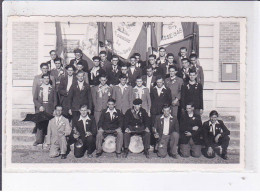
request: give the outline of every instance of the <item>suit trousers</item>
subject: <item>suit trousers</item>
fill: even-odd
[[[219,140],[219,142],[212,145],[213,151],[213,153],[210,157],[207,153],[207,149],[205,155],[208,158],[214,158],[215,156],[216,151],[220,145],[222,149],[222,154],[227,154],[227,149],[229,145],[230,137],[228,136],[223,136],[225,137],[220,137]]]
[[[101,131],[99,130],[96,137],[96,147],[97,151],[95,152],[100,153],[102,152],[102,145],[104,138],[104,136],[108,134],[106,131]],[[116,138],[116,153],[121,153],[122,148],[123,144],[123,133],[121,132],[116,132],[112,134],[115,134]]]
[[[50,148],[50,152],[49,155],[51,158],[59,156],[61,154],[66,154],[67,150],[67,141],[65,136],[60,136],[62,137],[59,137],[57,141],[52,144],[51,144]]]
[[[144,150],[148,150],[150,147],[150,132],[143,131],[141,132],[136,132],[126,133],[125,131],[124,136],[124,148],[127,148],[128,149],[130,142],[131,137],[134,135],[140,135],[142,138],[143,143],[144,147]]]
[[[177,147],[179,139],[179,133],[175,132],[173,132],[169,135],[162,135],[162,136],[159,140],[158,146],[158,150],[157,154],[158,156],[163,158],[167,156],[168,150],[168,143],[169,145],[169,150],[171,155],[177,155]]]
[[[178,107],[180,106],[171,106],[171,115],[176,118],[177,118],[178,112]]]
[[[201,156],[201,147],[203,146],[199,145],[195,145],[193,140],[191,137],[188,143],[189,144],[181,144],[180,147],[180,152],[182,157],[189,157],[191,154],[192,156],[197,158]]]
[[[94,111],[94,115],[96,123],[97,127],[98,125],[98,124],[102,111]]]
[[[36,143],[41,144],[45,143],[44,142],[45,136],[47,133],[48,121],[42,121],[44,122],[37,123],[36,126],[35,137],[36,135]]]
[[[89,135],[91,136],[85,137],[82,139],[83,143],[83,147],[81,148],[77,148],[74,143],[74,155],[76,158],[80,158],[84,156],[84,155],[87,150],[87,154],[92,154],[94,151],[96,147],[95,146],[96,139],[93,135]]]

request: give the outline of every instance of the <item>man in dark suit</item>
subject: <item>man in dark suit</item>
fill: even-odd
[[[85,104],[88,106],[90,113],[92,109],[92,99],[91,90],[89,86],[89,85],[84,82],[84,72],[82,71],[78,71],[76,76],[78,81],[73,83],[69,92],[68,99],[69,97],[69,114],[73,116],[73,117],[77,117],[79,114],[79,110],[81,106],[81,105]]]
[[[142,78],[144,87],[145,85],[149,90],[150,93],[151,89],[152,88],[156,85],[156,76],[153,75],[153,70],[151,65],[149,65],[146,69],[146,75],[143,75]]]
[[[55,50],[51,50],[49,53],[51,58],[52,59],[46,62],[48,64],[49,68],[49,70],[51,70],[55,68],[55,64],[54,59],[58,58],[57,57],[56,51]]]
[[[78,63],[81,63],[83,66],[83,70],[84,72],[88,72],[89,70],[88,64],[86,60],[82,59],[83,54],[82,50],[77,48],[77,49],[74,50],[75,58],[76,59],[73,59],[70,61],[70,65],[74,65],[75,69],[76,68]]]
[[[100,117],[98,124],[98,130],[96,144],[97,151],[96,152],[96,157],[100,157],[101,156],[103,151],[102,148],[102,142],[105,136],[111,134],[116,136],[116,157],[119,158],[121,157],[121,152],[123,144],[123,131],[122,133],[123,125],[123,117],[121,112],[117,109],[115,109],[115,103],[116,101],[114,99],[110,98],[107,104],[108,108],[103,110]]]
[[[141,68],[142,72],[142,75],[145,75],[146,73],[146,69],[147,65],[146,61],[143,61],[142,62],[140,53],[134,53],[134,55],[136,59],[136,67],[137,67]]]
[[[169,69],[171,66],[176,66],[177,68],[176,62],[174,60],[174,55],[172,53],[168,53],[167,56],[167,61],[165,63],[161,64],[161,68],[163,69],[163,74],[164,78],[168,78],[170,76]]]
[[[166,50],[164,47],[160,47],[159,50],[159,56],[156,60],[156,64],[159,66],[161,66],[161,64],[163,64],[167,62],[167,58],[166,55],[167,57]]]
[[[159,76],[156,80],[156,86],[152,88],[151,93],[151,111],[152,119],[153,123],[155,121],[155,117],[161,114],[162,114],[162,110],[164,105],[166,104],[171,105],[172,101],[171,92],[169,88],[165,87],[163,78]]]
[[[158,65],[157,63],[156,65],[156,55],[149,55],[149,65],[151,65],[153,70],[153,75],[156,76],[163,76],[163,69],[159,66]]]
[[[148,151],[150,147],[150,139],[149,120],[148,115],[146,111],[141,107],[142,105],[142,100],[140,99],[135,99],[133,102],[133,108],[127,110],[126,114],[125,115],[125,124],[124,143],[124,155],[125,159],[128,156],[130,140],[131,136],[136,135],[141,135],[143,141],[144,149],[144,153],[147,159],[148,157],[149,159],[149,151]]]
[[[112,58],[112,66],[108,68],[106,74],[107,72],[108,80],[108,85],[112,86],[115,85],[119,84],[119,77],[121,74],[121,68],[118,64],[119,60],[119,57],[115,55],[113,55]]]
[[[203,138],[205,142],[206,146],[206,157],[210,158],[214,158],[215,156],[216,149],[220,146],[221,150],[220,148],[221,157],[226,160],[228,159],[227,154],[227,149],[229,145],[230,137],[229,139],[230,132],[227,128],[222,120],[218,120],[218,116],[219,116],[217,111],[214,110],[209,113],[210,120],[204,122],[202,127],[203,129]]]
[[[185,58],[181,59],[182,66],[181,70],[180,68],[177,74],[177,76],[181,78],[181,80],[182,78],[184,83],[188,83],[189,81],[189,73],[190,67],[189,60],[188,58]]]
[[[121,75],[118,77],[122,77],[120,76],[125,75],[127,79],[126,81],[127,82],[125,83],[130,85],[129,80],[129,72],[128,74],[129,70],[129,67],[125,64],[124,63],[121,67]]]
[[[177,66],[180,70],[183,66],[182,65],[182,61],[181,60],[185,58],[188,58],[188,49],[185,47],[181,47],[178,55],[179,56],[177,60]]]
[[[101,61],[100,57],[96,56],[94,56],[93,59],[94,66],[90,69],[88,77],[89,77],[89,82],[90,86],[96,86],[100,84],[99,77],[100,79],[100,75],[105,74],[105,70],[103,70],[100,66],[100,59]]]
[[[197,77],[196,79],[198,83],[202,84],[202,88],[204,85],[204,74],[202,66],[198,64],[197,55],[195,54],[191,54],[190,57],[190,63],[191,67],[196,69],[197,73]]]
[[[191,102],[194,104],[194,109],[195,107],[194,114],[201,116],[203,112],[203,89],[201,84],[196,82],[197,73],[195,69],[190,69],[189,72],[189,77],[190,79],[188,83],[184,83],[182,86],[181,93],[181,102],[182,112],[184,113],[185,108],[186,110],[186,105]]]
[[[142,75],[142,71],[140,67],[136,67],[136,60],[135,56],[131,56],[130,59],[130,66],[128,71],[128,75],[129,83],[133,88],[135,85],[136,79],[137,77],[141,77]]]
[[[162,157],[163,158],[167,156],[168,145],[170,146],[169,149],[170,151],[169,156],[173,158],[177,159],[177,148],[179,137],[179,125],[177,119],[171,116],[171,112],[170,107],[169,105],[164,105],[163,110],[163,114],[156,117],[155,122],[153,129],[154,133],[154,137],[157,139],[158,145],[158,151],[157,153],[158,157]]]
[[[65,68],[67,72],[65,76],[63,77],[61,77],[59,86],[58,91],[60,98],[60,104],[62,105],[63,109],[63,113],[64,115],[68,115],[69,109],[69,100],[68,95],[70,90],[73,83],[77,82],[77,79],[75,75],[74,76],[75,67],[71,65],[67,65]]]
[[[107,60],[107,55],[106,51],[100,51],[99,56],[101,58],[100,65],[102,69],[106,72],[107,72],[110,67],[111,69],[112,63],[111,62]]]
[[[92,115],[88,115],[88,109],[87,105],[82,105],[79,110],[80,111],[80,115],[76,117],[73,118],[72,122],[73,136],[75,139],[79,139],[83,142],[83,146],[79,149],[78,146],[74,144],[74,155],[76,158],[80,158],[84,156],[84,155],[87,150],[87,155],[90,159],[91,158],[93,157],[92,153],[94,152],[96,139],[95,137],[97,132],[95,119]]]
[[[192,156],[197,158],[201,156],[201,151],[202,139],[201,141],[202,133],[202,123],[200,117],[194,114],[194,107],[192,103],[188,103],[186,106],[186,112],[182,115],[180,125],[180,152],[182,157],[189,157],[191,153]]]

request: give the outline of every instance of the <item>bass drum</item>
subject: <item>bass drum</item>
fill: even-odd
[[[116,137],[115,137],[112,135],[108,135],[104,140],[103,144],[102,145],[103,151],[108,153],[112,153],[116,151]]]
[[[129,150],[133,153],[141,153],[144,149],[142,138],[141,136],[135,135],[131,137],[129,146]]]

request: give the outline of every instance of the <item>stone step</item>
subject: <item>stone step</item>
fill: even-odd
[[[12,129],[12,133],[15,134],[31,134],[33,131],[34,126],[13,126]]]
[[[225,121],[223,122],[236,121],[236,117],[232,115],[222,115],[224,116],[219,116],[219,119]],[[209,119],[208,113],[203,113],[202,117],[201,117],[203,121],[205,121]]]
[[[35,126],[35,123],[30,121],[25,121],[14,119],[12,121],[12,126]]]

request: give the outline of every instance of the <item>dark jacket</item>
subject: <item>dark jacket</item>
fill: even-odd
[[[115,85],[119,84],[119,77],[121,74],[121,69],[119,65],[117,67],[117,71],[113,71],[113,70],[112,66],[108,68],[106,73],[107,75],[108,80],[107,84],[109,85],[113,84],[111,85]]]
[[[197,75],[197,79],[196,77],[197,82],[202,84],[203,87],[204,85],[204,74],[202,66],[198,65],[197,64],[195,68],[196,68]]]
[[[215,137],[219,134],[221,134],[221,137],[224,137],[230,135],[230,131],[227,128],[222,120],[217,120],[217,122],[215,126],[215,135],[213,135],[212,126],[210,123],[210,120],[204,122],[202,127],[203,133],[203,138],[205,143],[207,147],[210,147],[215,144]]]
[[[165,87],[167,88],[162,89],[162,92],[159,97],[157,91],[156,87],[153,87],[151,90],[150,94],[151,96],[151,114],[156,115],[158,115],[162,113],[162,109],[164,104],[169,104],[169,106],[172,102],[171,92],[169,88]]]
[[[201,117],[194,114],[193,117],[189,117],[189,116],[186,111],[185,114],[182,115],[180,123],[180,144],[188,144],[188,143],[191,137],[193,141],[196,145],[201,145],[202,143],[201,139],[202,135],[202,123],[200,118]],[[186,131],[191,133],[193,135],[191,136],[186,136],[185,133]],[[196,131],[192,129],[195,125],[196,126],[199,128]]]
[[[73,83],[70,89],[68,97],[69,99],[69,109],[71,109],[73,111],[78,111],[80,108],[80,106],[86,104],[88,107],[88,109],[92,110],[92,99],[91,90],[89,86],[89,85],[84,82],[83,83],[83,88],[81,91],[78,85],[78,83],[77,81]]]
[[[148,115],[145,109],[141,108],[140,109],[137,115],[135,117],[134,114],[134,109],[132,108],[126,111],[124,120],[125,122],[125,128],[128,128],[129,126],[134,127],[134,126],[145,127],[149,127],[149,120]]]
[[[80,119],[80,116],[76,117],[72,120],[72,129],[76,128],[76,129],[79,133],[80,134],[80,138],[83,139],[85,138],[86,134],[83,123],[83,121],[78,119]],[[86,131],[91,132],[92,135],[95,136],[96,136],[97,132],[97,129],[95,120],[94,116],[90,115],[88,115],[89,119],[90,120],[86,120]]]
[[[61,77],[60,82],[58,89],[58,92],[60,96],[60,102],[63,107],[64,105],[67,107],[69,106],[68,97],[69,91],[67,91],[68,79],[68,75],[67,75],[63,77]],[[77,82],[77,80],[75,76],[76,75],[73,75],[73,79],[71,87],[72,87],[73,83]],[[71,88],[70,89],[71,91]]]
[[[177,72],[176,76],[181,77],[179,78],[183,79],[184,84],[185,83],[188,83],[189,82],[189,78],[188,69],[185,73],[184,68],[182,68]]]
[[[101,77],[99,76],[106,74],[105,70],[101,68],[98,70],[97,69],[97,73],[95,77],[94,74],[92,77],[91,74],[91,70],[94,68],[91,68],[88,74],[89,81],[89,85],[93,86],[92,85],[96,86],[100,84],[99,78]]]
[[[102,128],[104,130],[114,130],[120,127],[122,130],[123,126],[123,117],[121,112],[117,109],[116,108],[116,112],[113,115],[113,117],[111,121],[110,113],[106,111],[108,110],[106,109],[104,109],[101,114],[98,124],[98,128]]]
[[[143,75],[142,77],[143,83],[143,85],[147,87],[149,90],[150,92],[151,90],[154,86],[156,86],[156,76],[153,75],[152,77],[151,84],[150,86],[147,86],[147,75]]]
[[[169,62],[168,61],[165,63],[161,64],[161,66],[160,66],[163,71],[163,74],[164,78],[168,78],[169,76],[169,69],[171,66],[175,66],[173,65],[168,65]],[[167,71],[167,66],[168,68],[168,74]],[[177,67],[177,72],[179,70]]]
[[[162,76],[164,79],[164,73],[162,68],[160,67],[155,67],[157,68],[153,68],[153,75],[156,76]]]
[[[189,83],[185,83],[187,84],[183,84],[181,90],[181,107],[184,109],[186,109],[186,105],[191,102],[193,102],[195,110],[196,109],[203,109],[203,89],[201,84],[200,83],[196,83],[192,85]]]
[[[164,122],[164,120],[163,115],[158,115],[157,117],[156,115],[155,121],[154,128],[159,135],[159,138],[161,138],[163,134]],[[171,116],[170,119],[169,131],[169,135],[173,132],[175,132],[179,133],[179,125],[178,120],[174,117]]]
[[[142,75],[146,75],[146,69],[147,65],[146,61],[141,61],[141,60],[137,62],[136,67],[137,67],[141,68],[142,72]]]
[[[83,70],[84,72],[88,72],[89,71],[89,67],[87,61],[83,59],[80,59],[78,63],[81,63],[83,66]],[[70,65],[72,65],[76,67],[75,62],[76,64],[76,59],[72,59],[70,62]]]
[[[129,66],[128,74],[129,86],[130,84],[133,88],[136,84],[136,79],[138,76],[142,76],[142,72],[141,68],[139,68],[135,67],[134,72],[132,73],[130,68]]]

